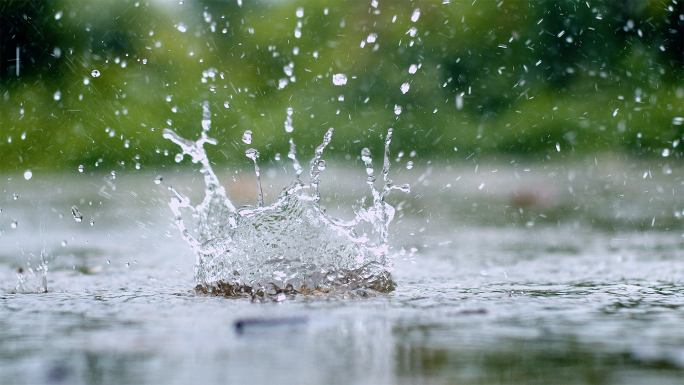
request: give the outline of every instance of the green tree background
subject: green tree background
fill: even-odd
[[[254,145],[266,160],[288,152],[290,136],[305,153],[318,144],[329,126],[336,129],[330,153],[356,156],[365,145],[381,152],[381,137],[390,126],[396,131],[392,148],[425,158],[464,159],[476,154],[480,157],[525,157],[533,159],[586,156],[608,152],[634,157],[655,156],[681,157],[684,116],[684,2],[671,0],[613,1],[480,0],[474,1],[321,1],[164,1],[6,0],[0,3],[2,54],[0,61],[0,169],[8,172],[30,168],[35,171],[117,168],[131,169],[174,162],[175,146],[162,138],[162,128],[172,128],[185,137],[196,138],[200,131],[201,102],[210,101],[213,115],[212,134],[220,143],[208,150],[215,163],[246,163],[241,135],[248,129],[254,132]],[[345,74],[346,85],[334,85],[334,74]]]

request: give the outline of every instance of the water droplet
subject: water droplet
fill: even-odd
[[[14,201],[18,200],[18,196],[15,192],[15,194],[13,194],[13,200],[16,200]]]
[[[684,123],[684,117],[674,117],[672,120],[672,124],[675,125],[683,125]]]
[[[225,107],[226,109],[230,107],[230,103],[229,101],[225,101],[223,105],[224,105],[224,109]]]
[[[64,239],[61,243],[62,246],[65,247],[67,246],[67,241],[65,240]]]
[[[18,222],[16,221],[14,221],[10,224],[11,228],[16,229],[18,226]]]
[[[411,64],[408,71],[411,74],[415,74],[417,72],[418,66],[414,64]]]
[[[363,148],[361,152],[361,156],[363,161],[366,162],[371,161],[371,153],[369,149],[370,148]],[[372,170],[371,171],[372,173]]]
[[[175,162],[179,163],[183,160],[184,156],[185,155],[181,153],[177,153],[179,154],[176,154],[175,159],[174,157]]]
[[[77,222],[81,223],[83,219],[83,215],[80,212],[77,206],[73,205],[75,206],[72,206],[71,211],[73,216],[76,221]]]
[[[171,102],[172,101],[172,97],[173,96],[170,95],[166,96],[165,100],[168,102]]]
[[[375,33],[371,33],[367,36],[366,41],[369,43],[374,43],[377,39],[377,34]]]
[[[84,166],[83,165],[79,165],[78,167],[78,171],[79,173],[83,173],[84,169]]]
[[[24,174],[25,181],[26,180],[30,180],[32,177],[32,171],[30,170],[26,170]]]
[[[159,175],[154,179],[154,183],[158,185],[162,183],[163,177],[160,175]]]
[[[401,91],[404,95],[405,94],[409,91],[410,87],[409,83],[403,83],[401,86]]]
[[[345,85],[347,82],[347,77],[345,74],[339,73],[333,75],[333,84],[339,86]]]
[[[464,105],[464,100],[462,95],[457,95],[455,99],[455,103],[457,110],[462,110]]]
[[[396,115],[400,115],[401,114],[403,110],[401,106],[397,105],[395,105],[394,108],[394,112]]]
[[[251,148],[245,151],[245,156],[255,161],[259,158],[260,154],[259,153],[256,149]]]
[[[89,85],[90,83],[90,79],[86,77],[85,77],[83,81],[84,86],[85,85]]]
[[[559,153],[561,150],[560,144],[558,143],[556,143],[556,148]]]
[[[320,160],[318,163],[317,167],[319,171],[321,171],[325,170],[326,166],[326,161],[324,160]]]
[[[63,12],[62,11],[58,11],[55,15],[55,20],[60,20],[63,15]]]
[[[127,268],[130,267],[130,263],[128,262],[125,263],[125,264]]]
[[[304,14],[304,9],[300,7],[301,8],[297,8],[296,13],[297,18],[303,18]]]
[[[58,91],[53,94],[53,98],[55,101],[59,101],[61,98],[61,93],[62,92]]]
[[[252,142],[252,131],[250,130],[246,130],[243,135],[242,138],[243,143],[247,144],[251,144]]]
[[[281,78],[280,80],[279,78],[279,83],[278,87],[279,89],[283,89],[288,85],[289,81],[287,78]]]
[[[94,226],[94,221],[92,218],[89,223],[91,225],[89,226]]]
[[[130,146],[130,140],[125,140],[124,145],[125,148],[129,148]]]
[[[187,30],[187,26],[182,23],[179,23],[177,26],[178,31],[182,32],[180,33],[185,33]]]
[[[284,123],[286,132],[291,133],[289,132],[293,132],[294,127],[293,126],[293,122],[292,117],[288,115]]]
[[[406,164],[406,168],[408,169],[412,169],[413,167],[413,163],[412,161],[408,161]]]
[[[664,157],[668,157],[670,154],[670,150],[666,148],[664,150],[663,148],[662,155]]]
[[[421,13],[420,9],[415,9],[412,14],[411,19],[412,22],[417,22],[421,14]]]

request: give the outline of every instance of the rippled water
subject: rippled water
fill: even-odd
[[[222,298],[195,293],[194,255],[177,233],[168,205],[170,184],[192,199],[203,197],[202,183],[191,171],[68,177],[55,178],[35,173],[29,182],[20,175],[3,177],[0,186],[0,364],[1,384],[56,383],[337,383],[380,384],[407,383],[524,384],[680,384],[684,379],[684,260],[681,184],[684,173],[657,163],[627,164],[593,159],[587,163],[569,165],[461,164],[453,166],[417,164],[410,170],[398,170],[394,181],[413,185],[408,197],[397,194],[390,200],[398,209],[388,242],[397,254],[393,276],[398,288],[387,294],[360,295],[292,296],[283,301]],[[321,196],[331,215],[352,219],[354,214],[347,211],[365,187],[363,167],[327,170],[322,176]],[[48,293],[17,293],[19,267],[38,266],[42,250],[48,264]],[[237,179],[225,185],[237,204],[255,203],[253,172],[218,174],[221,180]],[[293,179],[280,167],[262,167],[265,202],[273,202],[281,187]],[[78,223],[71,213],[76,205],[84,219]],[[161,185],[153,182],[158,174],[164,175]]]

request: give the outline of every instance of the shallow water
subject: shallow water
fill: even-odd
[[[203,196],[203,181],[193,172],[165,172],[162,184],[153,183],[157,174],[84,175],[52,177],[36,174],[28,182],[20,175],[3,177],[0,186],[0,364],[1,384],[56,383],[326,383],[387,384],[398,383],[533,384],[680,384],[684,379],[684,258],[681,185],[684,172],[657,163],[637,164],[593,160],[584,165],[460,164],[456,166],[417,165],[412,170],[397,170],[394,181],[413,185],[408,197],[398,194],[389,200],[400,209],[390,228],[390,243],[397,255],[393,275],[398,288],[390,294],[298,296],[263,302],[201,295],[194,292],[193,253],[179,235],[168,207],[170,184],[192,198]],[[350,207],[366,190],[362,167],[328,170],[322,176],[322,201],[333,216],[352,218]],[[48,261],[48,293],[16,293],[18,268],[38,264],[43,247]],[[251,172],[218,175],[237,204],[256,203],[256,185]],[[279,168],[262,168],[266,204],[292,179]],[[84,219],[77,223],[70,212],[76,204]]]

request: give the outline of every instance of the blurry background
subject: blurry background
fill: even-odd
[[[174,163],[177,147],[162,137],[162,128],[172,128],[187,138],[196,138],[200,132],[201,102],[209,100],[214,117],[211,134],[220,142],[207,150],[214,163],[250,165],[240,139],[246,130],[254,131],[252,146],[260,150],[263,163],[287,153],[291,136],[306,155],[319,143],[328,127],[337,129],[329,153],[355,160],[363,146],[379,152],[387,128],[395,128],[394,153],[406,152],[402,162],[435,159],[454,162],[475,156],[503,161],[517,156],[535,160],[583,159],[602,154],[618,157],[682,157],[684,120],[684,2],[672,0],[548,1],[441,0],[437,1],[338,1],[304,0],[150,1],[4,0],[0,3],[2,48],[0,62],[0,170],[21,172],[127,170]]]

